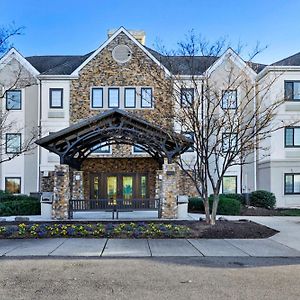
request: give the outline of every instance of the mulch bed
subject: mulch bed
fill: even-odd
[[[134,222],[130,221],[124,221],[84,222],[73,220],[72,222],[68,221],[54,222],[0,222],[0,228],[6,227],[8,231],[18,227],[21,224],[26,224],[27,228],[38,225],[39,227],[44,226],[60,226],[59,233],[52,236],[46,234],[33,236],[29,234],[30,230],[29,228],[25,234],[20,235],[16,232],[11,236],[0,233],[0,238],[47,238],[68,237],[81,238],[79,237],[96,238],[106,237],[113,238],[195,238],[218,239],[226,238],[231,239],[237,238],[242,239],[268,238],[279,232],[268,227],[247,220],[231,221],[222,220],[216,222],[216,225],[209,225],[202,221],[163,221],[159,220],[155,221]],[[96,227],[100,224],[104,228],[103,232],[95,235],[91,233],[83,234],[78,230],[76,234],[68,235],[61,235],[61,226],[70,226],[74,225],[78,227],[82,226],[85,228]],[[132,226],[133,223],[145,228],[140,231],[134,226]],[[144,230],[149,229],[149,234]],[[34,230],[38,232],[35,228]]]

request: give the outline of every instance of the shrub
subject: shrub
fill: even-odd
[[[219,197],[219,202],[217,212],[218,214],[227,215],[239,215],[240,213],[240,208],[241,204],[239,200],[233,199],[235,198],[225,197],[228,195],[221,194]],[[195,198],[197,197],[193,198],[190,198],[188,207],[190,212],[191,211],[204,212],[204,206],[203,202],[201,198]],[[212,209],[213,201],[213,196],[212,194],[209,198],[209,202],[210,210]]]
[[[270,208],[274,208],[274,207],[276,203],[276,198],[274,194],[270,192],[262,190],[257,190],[259,191],[255,191],[250,194],[250,204],[253,206],[257,207]]]
[[[24,200],[6,201],[8,202],[0,201],[0,216],[23,215],[36,215],[40,214],[40,210],[41,210],[40,206],[40,202],[36,199],[28,197],[28,199]]]
[[[241,202],[233,197],[231,198],[227,196],[228,194],[221,194],[219,196],[219,201],[217,210],[217,214],[226,215],[239,215],[240,213],[241,206]],[[212,208],[213,200],[213,195],[210,195],[209,200],[210,204],[210,208]],[[235,194],[229,194],[230,195],[237,195]]]
[[[0,194],[0,203],[3,202],[7,202],[14,201],[12,202],[19,201],[37,201],[37,198],[28,196],[26,195],[21,195],[23,194],[17,195],[1,191]]]
[[[188,206],[188,210],[191,211],[200,212],[204,211],[204,205],[202,199],[203,198],[197,197],[192,197],[190,198],[189,199]]]
[[[238,201],[242,204],[244,204],[245,200],[244,201],[244,196],[241,194],[220,194],[220,198],[222,197],[234,199]]]

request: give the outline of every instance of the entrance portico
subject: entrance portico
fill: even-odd
[[[178,188],[178,179],[179,171],[173,159],[190,148],[192,141],[185,136],[152,124],[137,115],[117,109],[113,109],[80,122],[60,131],[38,140],[37,144],[60,156],[60,164],[56,167],[54,175],[54,192],[53,219],[64,219],[68,217],[70,199],[85,200],[104,200],[109,204],[120,205],[133,210],[142,202],[144,209],[149,204],[151,199],[159,199],[162,207],[158,207],[163,218],[176,218],[176,198],[179,193]],[[105,145],[119,145],[117,144],[137,145],[151,156],[147,158],[90,158],[90,154],[96,149]],[[98,167],[92,170],[89,166],[92,159],[97,163]],[[109,163],[113,164],[111,170],[107,170]],[[147,161],[139,166],[138,161]]]

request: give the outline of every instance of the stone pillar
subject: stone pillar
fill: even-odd
[[[54,200],[52,206],[52,219],[59,220],[69,219],[68,218],[68,205],[70,197],[70,183],[69,166],[67,165],[61,164],[63,165],[57,165],[55,166],[54,177]]]
[[[74,170],[73,172],[72,183],[72,199],[84,199],[83,181],[83,171],[78,171]]]
[[[177,202],[178,188],[179,172],[178,167],[175,163],[168,164],[167,160],[165,160],[163,166],[162,171],[158,175],[160,183],[160,188],[161,210],[161,217],[166,219],[170,219],[177,218],[177,209],[178,211]]]

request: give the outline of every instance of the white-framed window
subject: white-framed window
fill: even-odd
[[[237,149],[237,143],[238,137],[237,133],[228,133],[226,132],[222,134],[222,152],[226,153],[227,152],[235,152]]]
[[[107,145],[104,141],[104,143],[101,143],[91,148],[92,152],[92,153],[99,154],[111,154],[112,152],[111,145]]]
[[[152,108],[152,88],[147,88],[143,87],[142,89],[141,87],[141,107],[144,108]]]
[[[21,110],[22,106],[22,95],[21,90],[9,90],[5,92],[6,98],[6,110]]]
[[[132,147],[132,153],[135,154],[143,154],[147,153],[146,151],[142,149],[139,145],[135,145],[133,146]]]
[[[63,88],[50,88],[49,90],[49,94],[50,108],[63,108]]]
[[[194,88],[181,88],[180,95],[181,107],[188,107],[192,106],[192,105],[194,101]]]
[[[5,177],[5,191],[9,193],[16,194],[20,194],[21,192],[21,177]]]
[[[236,109],[237,107],[237,90],[223,90],[222,92],[222,96],[221,107],[224,109]]]
[[[13,154],[20,153],[21,151],[21,133],[7,133],[6,136],[6,153],[9,154]]]
[[[108,88],[108,107],[111,108],[118,108],[120,104],[119,93],[119,88]]]
[[[91,107],[94,108],[103,108],[103,88],[92,88],[91,93]]]
[[[236,194],[237,192],[237,176],[224,176],[222,182],[222,193],[225,194]]]
[[[300,194],[300,174],[298,173],[285,173],[284,176],[284,194]]]
[[[300,101],[300,81],[284,81],[284,92],[285,100],[288,101]]]
[[[136,89],[134,88],[125,88],[124,91],[124,107],[127,108],[136,108]]]

